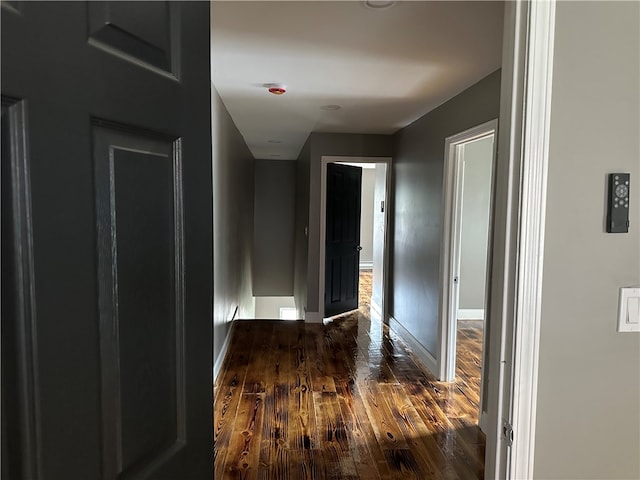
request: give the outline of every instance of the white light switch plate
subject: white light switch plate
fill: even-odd
[[[617,332],[640,332],[640,288],[636,287],[624,287],[620,289]]]

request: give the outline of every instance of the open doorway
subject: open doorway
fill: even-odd
[[[361,169],[362,176],[360,198],[360,239],[358,287],[358,310],[366,317],[370,319],[372,315],[378,319],[382,318],[381,304],[382,296],[385,230],[386,173],[387,167],[386,163],[370,163],[336,162],[337,164],[353,166]]]
[[[387,157],[322,157],[321,200],[321,238],[325,240],[328,232],[327,217],[331,215],[331,208],[327,208],[328,196],[327,190],[332,188],[327,177],[329,165],[334,164],[357,168],[361,169],[360,204],[358,214],[359,220],[358,261],[356,266],[358,282],[356,295],[358,300],[357,306],[367,317],[384,318],[387,269],[387,231],[388,219],[387,204],[390,164],[391,159]],[[330,290],[327,285],[331,269],[327,264],[331,261],[331,253],[323,240],[320,249],[320,284],[319,299],[326,299],[326,295]],[[320,301],[321,318],[328,319],[333,313],[326,308],[325,302]]]
[[[444,229],[443,244],[441,314],[441,333],[440,378],[445,381],[457,381],[459,377],[471,378],[473,385],[468,385],[482,397],[482,380],[486,325],[491,256],[490,252],[494,165],[496,156],[495,144],[497,121],[491,121],[446,139],[445,148]],[[480,428],[484,421],[480,418]]]

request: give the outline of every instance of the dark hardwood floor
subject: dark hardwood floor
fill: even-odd
[[[358,311],[338,317],[326,325],[291,321],[242,321],[235,324],[228,354],[214,390],[214,479],[309,479],[482,479],[484,465],[484,436],[477,427],[482,334],[475,324],[460,324],[458,339],[458,372],[456,383],[437,382],[413,357],[401,340],[384,325],[369,318],[370,277],[365,275],[361,283],[361,306]]]

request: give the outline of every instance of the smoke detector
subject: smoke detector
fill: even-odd
[[[275,95],[282,95],[287,92],[286,91],[286,85],[278,83],[266,83],[263,87],[267,88],[268,92]]]

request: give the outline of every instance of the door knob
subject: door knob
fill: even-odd
[[[362,249],[362,247],[358,245],[357,247],[356,245],[356,250],[359,251],[363,250]]]

